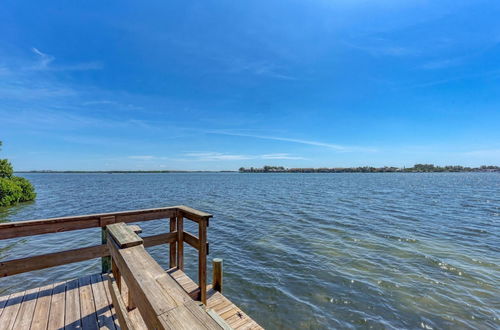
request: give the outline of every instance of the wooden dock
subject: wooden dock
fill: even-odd
[[[259,325],[222,294],[206,284],[206,257],[208,253],[207,231],[210,215],[184,206],[175,207],[19,222],[0,224],[0,239],[19,237],[95,227],[103,228],[102,245],[0,262],[0,275],[6,276],[99,257],[103,259],[103,274],[96,274],[15,293],[0,298],[0,329],[262,329]],[[126,223],[152,220],[170,218],[169,232],[147,237],[137,236],[141,231],[138,226],[125,225]],[[198,250],[198,284],[183,272],[183,256],[184,242]],[[144,247],[167,243],[170,248],[170,269],[165,270],[150,256]],[[198,237],[183,230],[183,219],[188,219],[198,223]],[[214,269],[213,288],[222,291],[221,267],[218,263]]]

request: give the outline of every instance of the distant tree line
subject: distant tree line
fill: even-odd
[[[0,207],[10,206],[21,202],[30,201],[35,199],[36,195],[35,191],[31,183],[27,179],[13,175],[13,168],[10,162],[6,159],[0,159]],[[0,140],[0,148],[2,144]]]
[[[180,173],[213,173],[236,172],[234,171],[224,171],[194,170],[193,171],[187,170],[93,170],[95,171],[89,170],[90,171],[82,170],[33,170],[29,171],[16,171],[16,173],[32,173],[55,174],[61,173],[66,174],[120,174],[157,174]]]
[[[500,172],[500,166],[485,166],[485,165],[475,168],[456,165],[444,166],[436,166],[432,164],[416,164],[412,167],[407,168],[389,167],[386,166],[382,167],[371,167],[367,166],[363,167],[352,167],[344,168],[340,167],[334,168],[285,168],[281,166],[265,166],[261,168],[256,168],[252,167],[248,168],[241,167],[238,172],[247,173],[374,173],[397,172],[475,172]]]

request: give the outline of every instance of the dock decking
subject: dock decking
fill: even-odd
[[[15,329],[31,329],[36,330],[47,329],[51,330],[62,329],[121,329],[115,313],[107,283],[107,275],[96,274],[27,290],[0,297],[0,330]],[[209,285],[207,293],[207,308],[213,310],[227,323],[230,328],[241,330],[251,330],[264,329],[228,299],[218,292],[211,290]],[[183,272],[177,269],[171,269],[167,271],[188,293],[197,289],[197,285]],[[139,315],[130,314],[134,317],[140,319]],[[147,328],[144,324],[143,329]]]
[[[23,292],[14,293],[0,298],[0,329],[111,329],[120,329],[118,324],[108,288],[106,275],[97,274],[77,279],[61,282],[27,290]]]

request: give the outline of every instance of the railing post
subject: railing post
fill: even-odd
[[[107,231],[106,226],[115,222],[115,217],[113,216],[106,216],[100,218],[101,232],[101,240],[102,244],[107,244]],[[111,264],[111,258],[112,257],[108,256],[107,257],[103,257],[101,258],[101,262],[102,274],[108,273],[110,272],[112,267]]]
[[[177,246],[177,268],[183,271],[184,269],[183,248],[183,217],[180,213],[177,216],[177,239],[178,237]]]
[[[198,277],[200,290],[201,302],[205,304],[205,306],[207,302],[206,291],[207,282],[206,284],[206,266],[207,246],[206,241],[207,243],[207,219],[203,219],[199,221],[199,260]]]
[[[112,273],[120,293],[122,292],[122,285],[121,274],[115,262],[116,261],[112,261]]]
[[[109,256],[105,257],[102,257],[101,260],[101,265],[102,271],[101,269],[102,274],[109,273],[111,269],[111,257]],[[101,227],[101,240],[102,244],[106,244],[107,242],[107,236],[106,227]]]
[[[219,258],[214,258],[212,263],[213,269],[212,284],[212,288],[216,291],[220,292],[221,294],[223,291],[223,259]]]
[[[169,268],[173,268],[177,266],[177,259],[176,261],[177,255],[177,242],[173,242],[171,243],[170,244],[170,248],[169,254],[170,252],[169,259]],[[177,224],[176,217],[171,217],[170,220],[170,232],[175,232],[177,229]]]

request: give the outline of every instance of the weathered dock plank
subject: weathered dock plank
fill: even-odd
[[[119,322],[112,301],[107,281],[108,275],[96,274],[82,278],[36,288],[2,297],[0,297],[0,329],[103,329],[116,330],[125,328]],[[178,329],[195,329],[197,325],[204,329],[213,329],[213,322],[207,322],[206,316],[214,312],[231,328],[239,330],[248,329],[263,329],[258,324],[223,295],[207,286],[207,303],[206,307],[209,313],[200,313],[199,302],[191,301],[182,305],[187,307],[180,309],[175,308],[160,316]],[[183,272],[175,268],[166,272],[188,293],[196,287],[196,283]],[[129,312],[123,305],[123,309],[137,329],[147,329],[137,308]],[[199,321],[194,325],[182,323],[183,318],[194,318]],[[165,285],[169,280],[165,278],[159,281]],[[215,317],[211,318],[216,321]]]
[[[256,322],[222,294],[212,289],[210,284],[207,287],[207,302],[206,307],[215,311],[232,329],[264,329]],[[190,293],[193,289],[197,287],[196,283],[182,271],[176,268],[171,268],[166,272],[170,275],[183,287],[186,292]]]
[[[101,329],[107,329],[112,330],[116,329],[115,321],[110,307],[111,303],[106,294],[104,286],[108,283],[103,283],[103,277],[99,274],[95,274],[91,276],[91,281],[92,291],[94,298],[98,327]]]
[[[78,282],[78,278],[67,282],[66,286],[65,315],[65,327],[68,329],[77,329],[81,327],[80,297],[79,293]]]
[[[95,301],[92,290],[91,285],[91,276],[81,277],[78,281],[79,285],[80,311],[81,311],[81,321],[83,329],[96,330],[98,329],[97,318],[95,306]]]
[[[62,283],[55,284],[53,289],[51,301],[50,306],[50,310],[48,324],[48,330],[56,329],[60,329],[65,326],[66,306],[67,301],[66,298],[66,282],[60,282]]]
[[[34,288],[26,291],[24,296],[14,324],[12,329],[30,329],[31,324],[38,294],[40,288]]]
[[[21,291],[23,292],[14,293],[10,295],[7,302],[4,307],[1,315],[0,316],[0,329],[11,329],[13,326],[16,319],[17,314],[20,308],[25,292],[26,291]]]
[[[1,315],[4,307],[7,303],[10,295],[6,295],[1,297],[0,298],[0,317]]]
[[[122,248],[126,248],[144,244],[143,243],[143,239],[141,238],[128,226],[122,222],[120,223],[112,224],[107,226],[108,232],[113,238],[118,246],[118,247]]]
[[[52,296],[53,286],[55,285],[52,284],[41,287],[39,291],[33,316],[31,324],[31,330],[42,330],[47,329],[50,308],[50,304]]]

